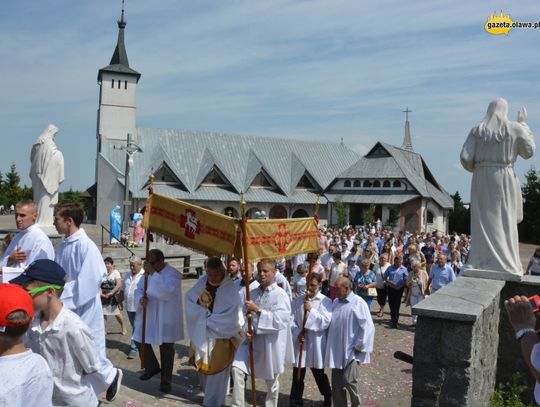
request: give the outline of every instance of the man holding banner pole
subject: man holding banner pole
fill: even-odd
[[[181,288],[182,275],[179,271],[166,263],[163,253],[157,249],[151,249],[144,265],[145,271],[148,275],[147,298],[144,297],[144,279],[139,280],[135,295],[136,300],[140,305],[137,311],[135,330],[133,338],[137,342],[144,343],[144,349],[140,350],[144,357],[144,373],[140,376],[140,380],[148,380],[156,374],[161,373],[160,391],[168,394],[171,390],[172,374],[175,354],[174,349],[174,342],[183,339],[182,293]],[[147,315],[146,324],[145,341],[142,340],[142,313],[145,308]],[[159,345],[160,351],[161,367],[158,362],[151,345]]]
[[[268,390],[265,403],[267,407],[278,406],[279,388],[279,375],[284,371],[285,363],[291,363],[293,358],[292,339],[290,329],[291,311],[290,302],[284,290],[277,286],[274,279],[276,271],[274,265],[274,260],[264,259],[260,261],[258,280],[261,285],[250,292],[251,300],[246,300],[246,311],[253,313],[253,334],[247,336],[247,342],[251,341],[256,358],[254,368],[258,379],[265,380]],[[238,350],[236,361],[233,367],[233,376],[235,389],[233,395],[232,406],[244,407],[244,393],[243,389],[244,373],[251,374],[248,361],[248,344],[243,344]]]

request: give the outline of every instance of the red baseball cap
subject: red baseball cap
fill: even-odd
[[[26,312],[33,319],[34,311],[32,297],[21,287],[15,284],[1,283],[0,286],[0,332],[4,331],[6,327],[13,327],[27,325],[27,323],[21,324],[14,323],[14,322],[7,319],[8,315],[15,311],[21,310]]]

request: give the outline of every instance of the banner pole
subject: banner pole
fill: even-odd
[[[302,356],[303,352],[305,339],[305,333],[306,331],[305,326],[307,322],[308,313],[306,309],[306,305],[309,300],[310,294],[309,286],[311,279],[312,274],[312,270],[315,264],[315,253],[309,253],[308,256],[309,264],[309,268],[308,273],[306,279],[306,291],[304,305],[304,310],[302,327],[300,335],[302,339],[299,343],[299,359],[297,369],[297,380],[301,379]],[[314,220],[318,225],[318,219],[319,199],[320,195],[318,195],[316,204],[315,209]]]
[[[248,274],[249,272],[250,266],[248,258],[247,239],[247,220],[245,208],[246,204],[242,193],[240,202],[242,217],[241,227],[242,231],[242,252],[244,267],[244,281],[246,292],[246,301],[250,301],[250,283]],[[252,398],[252,403],[253,407],[256,407],[256,389],[254,361],[253,342],[252,313],[251,311],[247,311],[247,318],[248,332],[250,339],[248,340],[249,358],[251,376]]]
[[[145,368],[144,360],[145,356],[145,344],[146,328],[147,310],[147,306],[146,302],[148,298],[147,296],[148,280],[148,273],[145,269],[144,278],[143,299],[145,300],[145,304],[143,307],[143,311],[142,328],[141,337],[140,352],[139,352],[141,363],[141,369]],[[145,256],[145,261],[148,261],[150,246],[151,234],[149,228],[146,229]],[[148,193],[150,199],[153,193],[153,183],[154,177],[152,173],[149,177],[149,182]]]

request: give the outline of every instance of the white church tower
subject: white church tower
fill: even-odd
[[[118,22],[118,37],[117,44],[109,65],[99,70],[97,79],[99,87],[99,104],[97,114],[97,128],[96,132],[97,146],[96,163],[95,206],[96,210],[95,217],[97,225],[108,225],[110,211],[117,205],[122,205],[125,198],[124,181],[124,168],[118,168],[113,166],[108,158],[110,151],[127,145],[128,133],[136,138],[136,90],[141,74],[130,68],[124,42],[124,33],[126,25],[124,18],[124,8],[122,0],[122,7],[121,18]]]
[[[117,44],[109,65],[99,70],[98,75],[98,83],[100,87],[97,123],[98,154],[101,150],[101,142],[105,139],[126,140],[128,133],[135,135],[136,129],[136,90],[141,74],[130,68],[124,42],[124,32],[126,25],[124,18],[124,10],[122,5],[121,18],[118,22],[119,31]]]

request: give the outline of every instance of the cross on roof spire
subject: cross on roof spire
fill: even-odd
[[[121,15],[121,20],[123,23],[124,19],[124,0],[122,0]]]
[[[402,112],[406,113],[406,121],[408,121],[408,113],[412,112],[412,110],[409,110],[408,106],[405,108],[407,109]]]
[[[406,113],[405,132],[403,142],[401,148],[406,150],[413,151],[412,140],[410,132],[410,125],[408,119],[408,113],[412,112],[408,107],[402,112]]]

